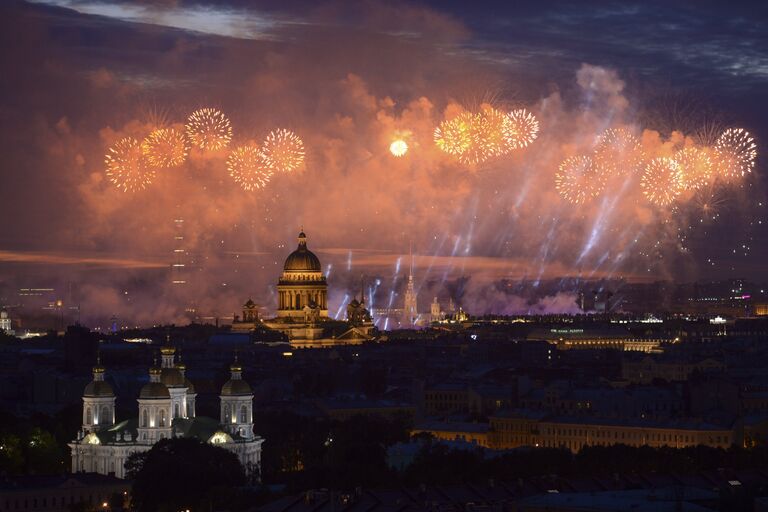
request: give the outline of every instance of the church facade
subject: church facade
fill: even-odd
[[[253,433],[253,393],[248,383],[241,379],[242,369],[236,360],[231,367],[231,378],[220,391],[220,419],[215,419],[195,416],[195,387],[185,376],[186,366],[176,359],[174,347],[162,347],[162,365],[149,368],[149,382],[142,387],[138,399],[138,417],[116,422],[115,413],[115,395],[111,386],[104,378],[105,368],[98,363],[93,369],[93,379],[86,387],[83,394],[82,426],[75,440],[70,443],[72,472],[92,472],[124,478],[126,461],[131,454],[145,452],[160,440],[175,437],[194,437],[236,453],[250,477],[258,477],[261,463],[261,446],[264,440]]]

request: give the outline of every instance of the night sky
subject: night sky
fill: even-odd
[[[0,8],[0,130],[1,178],[0,279],[6,304],[17,301],[12,291],[24,286],[75,287],[86,319],[119,314],[143,322],[178,319],[189,300],[207,314],[231,314],[248,296],[273,309],[273,285],[302,225],[328,273],[332,315],[358,288],[363,273],[378,305],[387,305],[407,274],[409,247],[413,247],[422,308],[464,275],[468,310],[514,312],[517,301],[488,289],[493,281],[620,277],[630,280],[768,279],[765,155],[768,130],[768,7],[765,3],[657,2],[232,2],[42,0],[33,2],[5,1]],[[568,157],[592,154],[603,131],[617,126],[635,132],[648,158],[670,158],[685,145],[711,146],[723,129],[744,127],[756,140],[758,155],[754,170],[739,181],[713,184],[707,192],[683,192],[671,206],[650,205],[640,190],[640,171],[582,206],[565,202],[553,185],[559,164]],[[230,118],[234,134],[230,148],[261,141],[272,129],[287,128],[303,139],[306,162],[297,172],[276,174],[262,190],[244,191],[227,173],[227,152],[192,151],[182,166],[160,170],[148,188],[134,193],[118,190],[105,175],[105,153],[124,136],[141,140],[157,128],[183,128],[188,114],[201,107],[218,108]],[[466,166],[434,146],[434,127],[463,111],[475,112],[489,106],[505,111],[526,108],[541,122],[538,138],[528,147],[477,165]],[[169,270],[181,229],[189,282],[182,295],[170,285]],[[396,138],[408,141],[409,153],[397,159],[387,149]],[[553,296],[548,303],[557,311],[560,298]]]

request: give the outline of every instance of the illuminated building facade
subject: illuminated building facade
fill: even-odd
[[[418,313],[417,294],[415,288],[413,273],[413,259],[411,256],[411,265],[404,299],[403,316],[402,321],[404,325],[415,326],[418,320]]]
[[[149,382],[142,387],[138,399],[138,417],[115,423],[115,397],[112,387],[104,380],[105,368],[98,363],[93,369],[93,380],[86,387],[83,394],[83,419],[81,428],[76,439],[70,443],[72,472],[91,472],[125,478],[125,463],[131,454],[145,452],[160,440],[176,437],[196,437],[201,440],[221,447],[236,454],[249,475],[258,475],[261,459],[261,445],[264,440],[253,433],[253,394],[250,387],[241,377],[242,368],[235,362],[232,367],[231,379],[223,386],[220,394],[221,414],[219,420],[195,416],[195,387],[185,376],[186,366],[176,359],[173,347],[163,347],[161,367],[152,366],[149,371]]]
[[[304,318],[308,315],[317,318],[328,316],[327,299],[327,285],[325,277],[322,272],[320,262],[316,255],[307,248],[307,238],[304,232],[299,232],[297,249],[289,255],[285,262],[283,272],[277,285],[278,297],[277,317]]]
[[[0,310],[0,332],[4,332],[7,334],[12,335],[16,334],[12,328],[12,320],[9,315],[5,310]]]
[[[718,448],[728,448],[737,441],[736,432],[730,428],[695,422],[679,422],[621,421],[599,418],[542,417],[541,414],[529,411],[516,411],[506,414],[501,414],[490,417],[489,447],[496,449],[510,449],[524,446],[557,448],[564,447],[575,453],[587,446],[608,446],[616,444],[622,444],[635,447],[648,446],[657,448],[665,446],[679,448],[701,445]]]
[[[277,286],[278,297],[277,314],[274,318],[260,319],[258,313],[258,307],[250,300],[244,304],[242,317],[236,316],[233,323],[233,331],[252,331],[258,328],[266,328],[285,334],[292,345],[300,347],[316,347],[351,344],[357,344],[373,339],[374,328],[370,313],[365,306],[364,295],[359,302],[356,298],[347,306],[347,321],[339,321],[329,318],[328,312],[326,279],[321,270],[321,264],[318,257],[307,248],[307,235],[302,230],[298,237],[298,247],[286,259]]]

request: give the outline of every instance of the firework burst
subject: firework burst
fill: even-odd
[[[105,156],[106,174],[108,178],[116,187],[125,192],[134,192],[145,189],[153,180],[156,174],[154,169],[148,163],[143,153],[141,145],[137,140],[131,137],[127,137],[122,139],[109,149]]]
[[[245,145],[237,148],[232,151],[227,160],[227,168],[231,177],[237,183],[245,190],[250,191],[264,188],[268,184],[273,172],[271,168],[266,162],[262,152],[256,145]]]
[[[593,156],[594,162],[600,173],[607,178],[636,172],[642,164],[643,156],[639,140],[630,132],[623,128],[612,128],[605,131],[598,140]]]
[[[435,142],[439,149],[449,154],[457,157],[469,151],[474,142],[473,138],[477,135],[473,125],[475,124],[474,115],[468,112],[463,112],[452,119],[443,121],[435,130],[434,135]]]
[[[724,131],[718,139],[715,145],[715,162],[718,175],[728,180],[740,178],[754,169],[757,154],[756,145],[751,135],[745,130],[741,128],[732,128]]]
[[[232,129],[230,121],[221,111],[211,108],[203,108],[192,113],[187,120],[186,129],[187,138],[192,146],[205,150],[210,150],[215,151],[227,147],[231,140],[232,136]]]
[[[713,174],[713,168],[711,160],[705,150],[695,147],[687,147],[677,152],[674,158],[679,165],[682,176],[682,185],[684,190],[694,190],[699,189],[705,186],[711,181]]]
[[[515,147],[517,141],[513,123],[510,116],[494,108],[485,106],[475,120],[478,124],[477,128],[478,138],[485,148],[485,152],[490,156],[500,156],[506,154]]]
[[[267,136],[262,145],[261,151],[263,154],[266,165],[275,172],[291,172],[300,168],[304,162],[305,154],[304,145],[302,139],[292,131],[285,129],[278,129],[273,131]]]
[[[566,158],[560,165],[555,176],[555,188],[563,199],[573,204],[584,204],[596,196],[602,191],[604,184],[601,180],[599,175],[595,170],[592,160],[589,156],[579,155]]]
[[[640,181],[640,185],[644,194],[650,202],[659,206],[667,206],[673,203],[683,189],[683,178],[680,166],[677,161],[671,158],[663,157],[659,157],[650,161],[646,167]]]
[[[512,150],[525,148],[537,138],[539,129],[539,123],[536,117],[525,109],[518,109],[509,113],[508,116],[511,125],[509,129],[509,139],[510,149]]]
[[[142,150],[149,164],[155,167],[162,168],[167,168],[179,166],[185,161],[188,152],[185,138],[183,132],[171,128],[163,128],[152,131],[142,142]]]
[[[390,145],[389,149],[391,154],[396,157],[400,157],[404,156],[407,152],[409,148],[407,143],[403,139],[394,140]]]

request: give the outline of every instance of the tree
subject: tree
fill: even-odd
[[[192,438],[177,438],[158,441],[148,452],[132,455],[126,463],[129,478],[133,480],[132,495],[134,507],[140,511],[168,511],[209,509],[218,504],[224,503],[237,487],[245,484],[246,478],[245,472],[236,455],[226,450]]]

